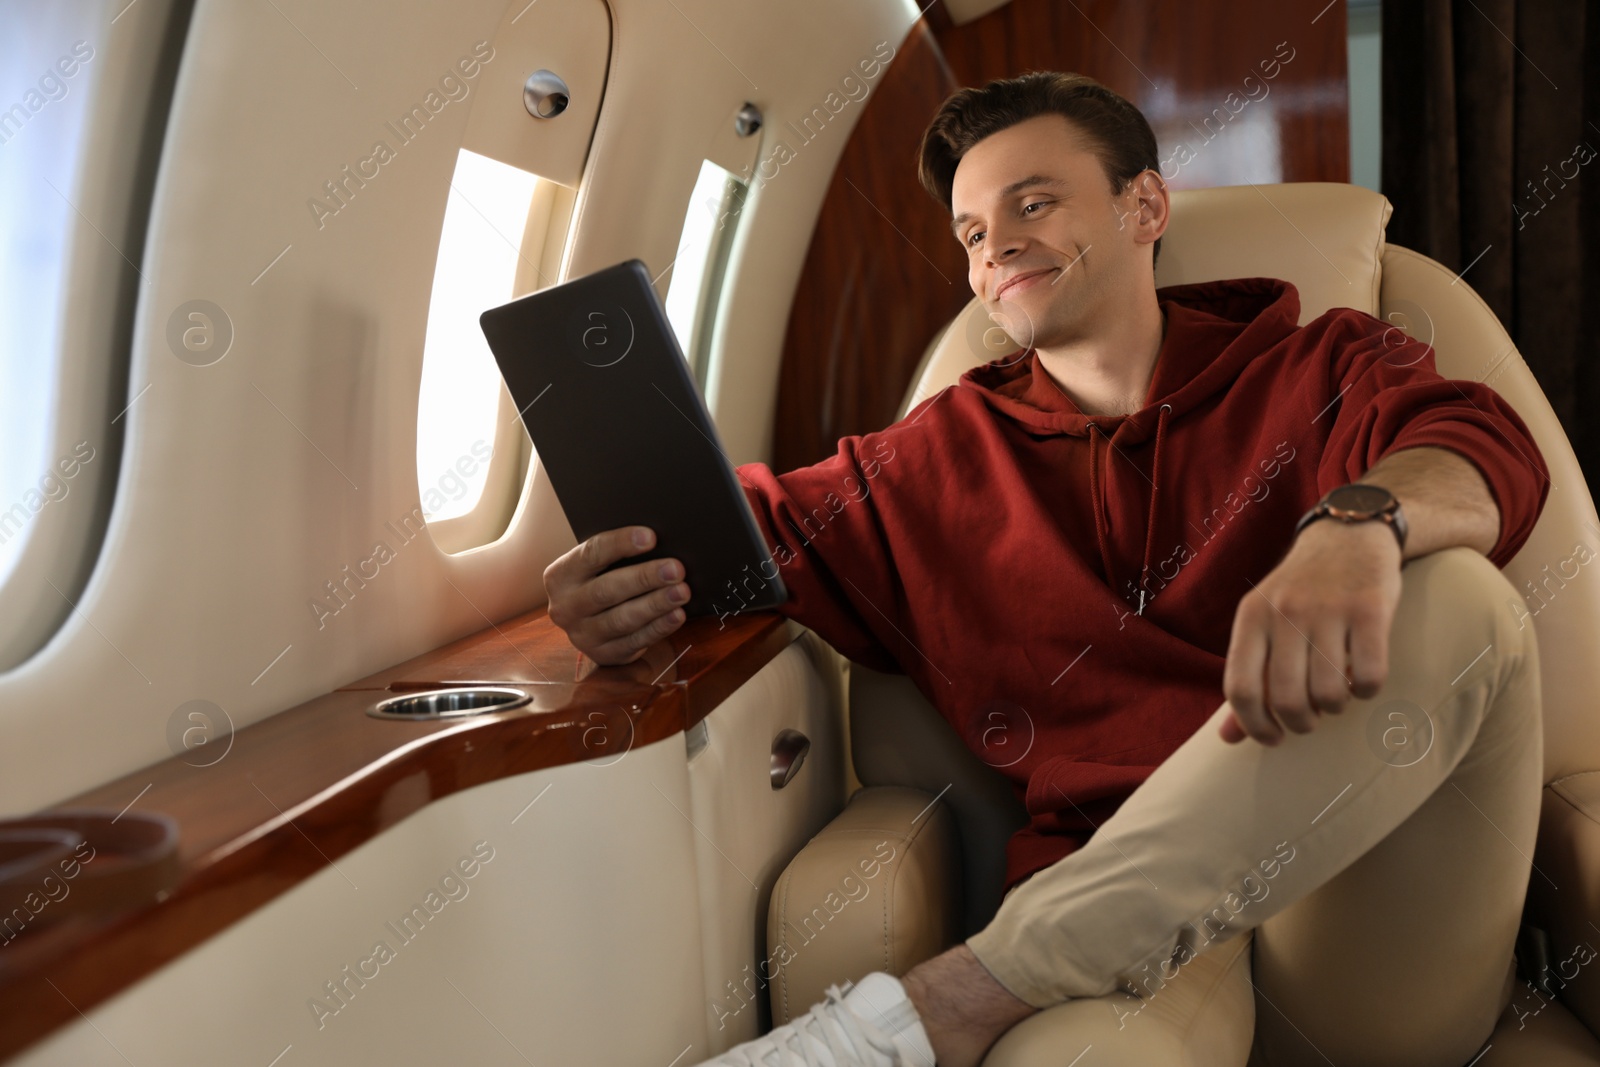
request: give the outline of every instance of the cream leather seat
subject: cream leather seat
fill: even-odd
[[[1600,1065],[1600,962],[1588,945],[1600,945],[1600,712],[1589,702],[1600,689],[1600,577],[1583,573],[1590,559],[1600,562],[1600,521],[1574,453],[1548,402],[1499,321],[1468,285],[1439,263],[1383,239],[1391,205],[1379,194],[1339,183],[1224,187],[1176,193],[1157,271],[1157,286],[1247,276],[1280,277],[1299,289],[1303,324],[1331,307],[1350,306],[1378,316],[1435,347],[1438,370],[1447,377],[1485,381],[1512,404],[1535,435],[1553,481],[1539,524],[1505,573],[1526,597],[1526,620],[1538,629],[1545,724],[1545,793],[1526,920],[1547,932],[1562,991],[1549,1003],[1520,984],[1481,1064]],[[1000,775],[973,756],[907,678],[850,666],[852,760],[863,787],[838,819],[793,860],[773,893],[768,925],[769,957],[783,962],[771,985],[774,1023],[783,1023],[821,998],[826,986],[881,969],[899,974],[986,924],[999,904],[1005,840],[1027,817]],[[954,382],[964,370],[1018,348],[995,329],[976,297],[932,342],[900,413]],[[894,841],[896,859],[885,866],[880,906],[842,910],[824,930],[794,902],[821,900],[869,839]],[[1236,983],[1225,1010],[1252,1011],[1248,987]]]

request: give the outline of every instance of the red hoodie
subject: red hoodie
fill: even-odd
[[[1298,328],[1299,294],[1285,281],[1255,278],[1166,288],[1157,292],[1167,326],[1145,405],[1130,415],[1085,416],[1048,375],[1033,350],[973,368],[884,431],[843,438],[829,460],[780,475],[758,462],[737,468],[791,597],[781,610],[860,664],[908,675],[976,754],[1008,776],[1032,819],[1008,844],[1006,887],[1072,852],[1221,704],[1224,660],[1237,604],[1289,550],[1296,520],[1329,489],[1357,480],[1386,454],[1406,446],[1440,446],[1459,453],[1480,469],[1502,513],[1501,533],[1490,559],[1502,568],[1525,542],[1543,505],[1550,481],[1540,453],[1521,419],[1488,385],[1441,378],[1431,349],[1367,313],[1337,308]]]

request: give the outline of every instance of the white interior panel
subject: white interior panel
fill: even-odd
[[[241,726],[543,602],[542,569],[572,538],[538,465],[504,536],[483,548],[448,557],[427,537],[396,537],[395,525],[419,504],[414,453],[422,338],[449,178],[489,71],[522,70],[537,59],[495,35],[525,0],[321,4],[310,0],[257,4],[196,0],[152,208],[132,345],[126,444],[104,550],[74,613],[41,652],[0,679],[0,812],[28,811],[169,755],[165,723],[178,706],[197,698],[217,703]],[[612,0],[610,68],[562,273],[585,273],[637,255],[657,273],[669,266],[694,178],[721,124],[747,99],[767,113],[763,138],[823,101],[863,61],[897,47],[917,13],[907,0],[827,0],[801,5],[751,5],[724,0]],[[863,103],[854,101],[745,205],[721,313],[722,372],[715,409],[735,463],[765,456],[787,311],[826,184]],[[486,61],[470,96],[448,101],[363,184],[348,184],[335,213],[327,186],[357,167],[464,57]],[[225,313],[234,338],[225,358],[203,368],[178,359],[166,344],[168,318],[188,300],[209,300]],[[392,558],[330,618],[315,609],[328,584],[373,556],[381,543]],[[589,0],[539,0],[540,18],[589,11]]]
[[[463,147],[567,186],[576,187],[580,184],[591,135],[602,102],[606,69],[610,51],[610,13],[603,0],[567,0],[529,4],[525,0],[507,7],[494,39],[496,50],[514,58],[512,63],[486,65],[481,73],[480,102],[473,107]],[[543,69],[558,75],[569,86],[568,105],[562,114],[546,120],[532,120],[523,100],[523,87],[529,75]]]
[[[706,998],[702,1011],[713,1053],[758,1036],[767,994],[762,978],[775,972],[763,966],[767,906],[772,888],[788,862],[844,805],[843,716],[830,699],[823,678],[804,643],[795,642],[704,720],[705,744],[688,763],[701,892],[700,910],[705,949]],[[783,789],[773,790],[770,775],[773,740],[786,728],[801,731],[812,744],[801,768]]]

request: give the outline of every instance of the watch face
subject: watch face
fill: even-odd
[[[1394,499],[1390,492],[1380,487],[1359,484],[1340,487],[1330,492],[1325,499],[1330,508],[1345,512],[1367,515],[1372,515],[1382,512]]]

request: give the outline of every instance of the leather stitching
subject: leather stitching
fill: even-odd
[[[1382,289],[1382,263],[1386,245],[1386,215],[1391,207],[1386,198],[1381,196],[1378,206],[1377,237],[1373,252],[1374,256],[1370,300],[1370,304],[1375,310],[1378,317],[1382,317],[1381,293]]]
[[[790,871],[786,869],[780,884],[779,926],[777,942],[779,946],[787,948],[787,928],[789,887],[792,881]],[[779,966],[779,989],[785,1024],[790,1019],[788,966]]]
[[[892,949],[893,941],[891,929],[891,914],[890,901],[893,888],[892,880],[885,884],[881,906],[884,969],[887,973],[894,974],[892,955]],[[904,843],[909,854],[909,843]]]

